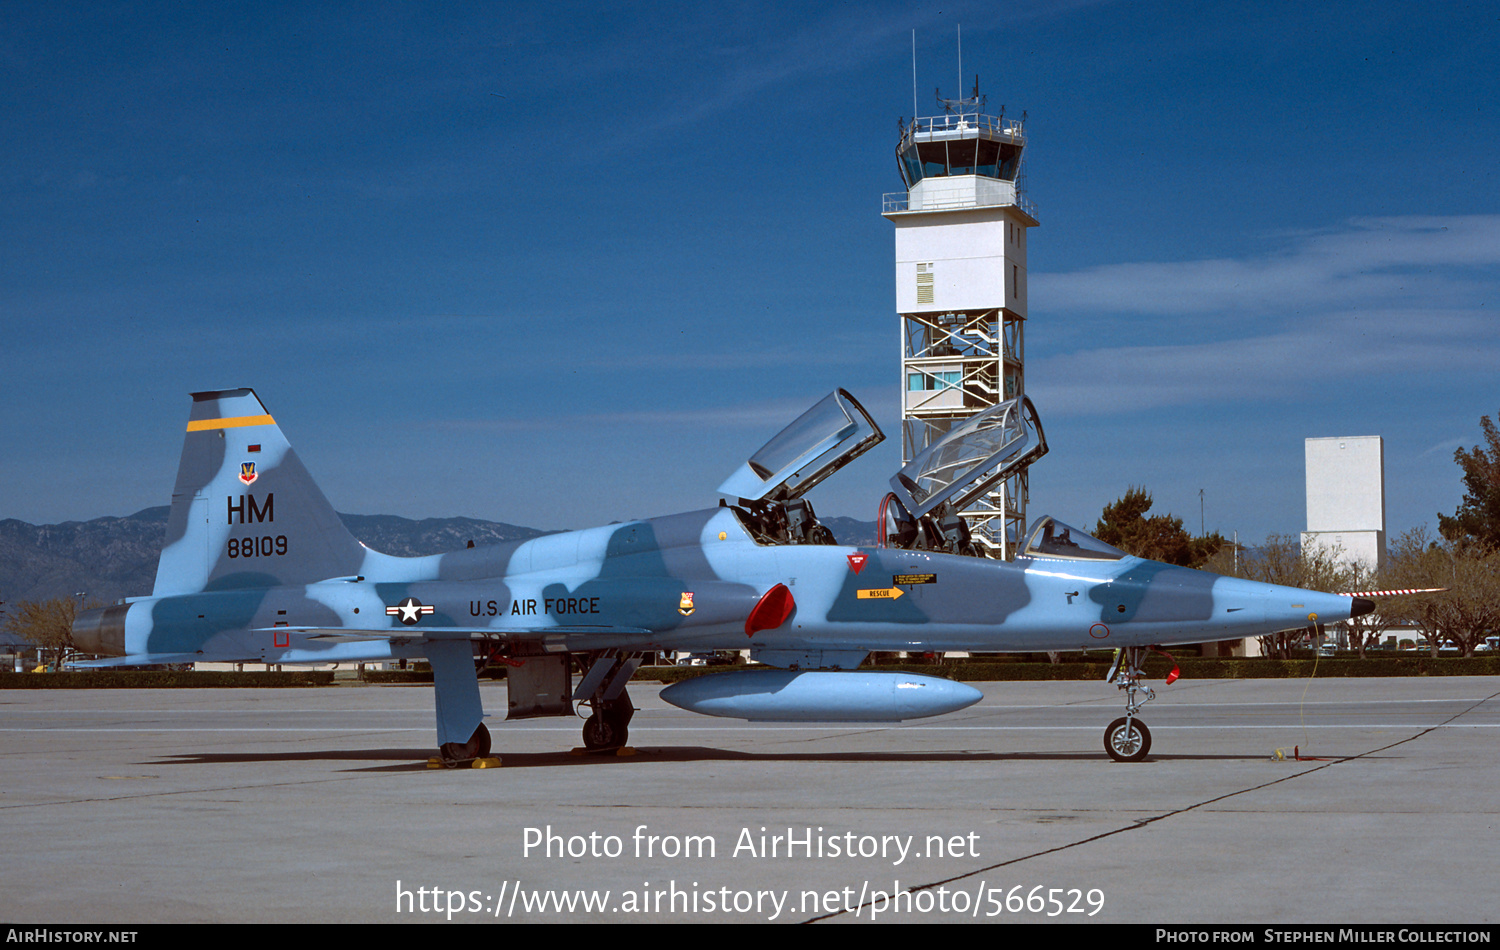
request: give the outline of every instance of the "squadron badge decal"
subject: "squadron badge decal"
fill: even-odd
[[[258,476],[256,471],[255,462],[250,461],[248,462],[242,462],[239,478],[245,485],[251,485],[257,480]]]
[[[695,608],[693,602],[694,596],[693,592],[683,592],[681,596],[678,611],[684,616],[689,616],[694,612]]]

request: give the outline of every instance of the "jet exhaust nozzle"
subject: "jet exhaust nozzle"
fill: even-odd
[[[71,635],[75,648],[82,653],[104,656],[126,656],[125,639],[125,618],[131,604],[120,604],[85,611],[76,617],[71,628]]]

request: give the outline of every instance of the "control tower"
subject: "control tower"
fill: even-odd
[[[936,100],[943,113],[902,122],[896,157],[907,191],[884,195],[883,215],[895,224],[896,300],[901,326],[903,463],[910,460],[961,421],[1004,400],[1024,395],[1024,327],[1027,311],[1027,231],[1039,225],[1033,205],[1024,197],[1024,121],[988,114],[976,80],[971,98]],[[974,541],[992,557],[1011,558],[1026,529],[1027,475],[1023,469],[959,512],[969,525]]]

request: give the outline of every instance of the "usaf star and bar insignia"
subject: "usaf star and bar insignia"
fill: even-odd
[[[390,616],[397,616],[402,624],[409,625],[414,625],[418,623],[422,616],[434,614],[435,609],[432,605],[424,605],[413,597],[406,597],[398,605],[386,607],[386,614]]]

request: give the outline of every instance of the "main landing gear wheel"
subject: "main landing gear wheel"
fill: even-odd
[[[1145,724],[1138,719],[1129,719],[1122,717],[1112,722],[1107,728],[1104,735],[1104,749],[1115,761],[1130,762],[1141,761],[1148,754],[1151,744],[1151,735]]]
[[[491,749],[491,738],[487,727],[481,722],[466,743],[451,742],[443,744],[439,751],[443,765],[448,768],[455,768],[460,765],[487,756]]]
[[[582,728],[583,747],[591,753],[622,748],[628,740],[628,726],[635,712],[627,687],[631,676],[642,660],[641,654],[622,655],[612,650],[599,654],[590,654],[580,661],[586,663],[587,671],[575,697],[583,700],[579,705],[580,710],[586,708],[591,711]]]
[[[621,747],[628,737],[628,728],[621,727],[612,717],[606,717],[596,713],[586,720],[582,729],[582,736],[585,747],[590,750],[598,750]]]
[[[582,736],[585,748],[591,751],[613,749],[622,747],[628,742],[628,726],[635,709],[623,695],[624,703],[618,700],[593,712],[584,723],[582,730]]]

